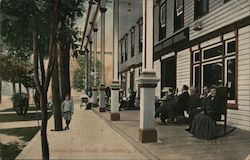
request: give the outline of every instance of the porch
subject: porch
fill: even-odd
[[[121,121],[110,121],[110,113],[108,112],[100,113],[97,107],[92,110],[98,115],[105,121],[116,131],[121,135],[131,144],[136,148],[143,154],[150,159],[181,159],[185,160],[191,159],[198,160],[202,159],[213,160],[222,160],[249,159],[250,151],[250,132],[236,129],[228,135],[212,140],[204,140],[198,139],[187,132],[184,129],[188,127],[187,125],[157,125],[160,120],[156,118],[155,124],[158,135],[158,140],[154,143],[140,143],[138,139],[139,117],[139,111],[130,110],[120,111]],[[228,127],[228,131],[233,128]]]

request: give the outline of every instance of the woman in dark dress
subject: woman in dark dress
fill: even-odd
[[[217,136],[216,121],[219,117],[220,115],[219,110],[219,106],[218,99],[216,95],[216,87],[214,86],[213,85],[210,89],[210,95],[205,98],[202,105],[202,112],[197,114],[194,118],[192,124],[191,129],[191,133],[198,138],[203,139],[212,139],[216,137]]]

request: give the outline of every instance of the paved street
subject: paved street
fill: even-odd
[[[75,110],[70,130],[57,132],[51,131],[53,128],[53,117],[49,120],[48,127],[48,138],[50,149],[50,158],[53,159],[145,159],[144,155],[138,151],[135,147],[128,143],[128,141],[111,128],[108,124],[92,111],[90,110],[87,111],[79,108],[79,104],[75,104]],[[41,159],[40,131],[29,143],[18,156],[17,159]]]

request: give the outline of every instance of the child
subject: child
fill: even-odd
[[[93,99],[92,94],[89,94],[88,98],[87,107],[86,105],[86,110],[88,110],[92,108],[93,103]]]
[[[71,120],[72,113],[73,115],[74,107],[73,102],[71,101],[69,96],[68,93],[65,97],[65,99],[62,103],[61,107],[61,111],[63,115],[66,122],[66,125],[65,130],[69,129],[69,125]]]

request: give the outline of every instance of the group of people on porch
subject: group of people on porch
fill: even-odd
[[[162,101],[161,105],[156,109],[155,118],[160,117],[161,121],[159,124],[161,125],[165,124],[167,119],[167,122],[173,122],[179,117],[184,117],[184,111],[188,111],[187,112],[189,116],[188,122],[190,127],[185,130],[191,133],[195,136],[199,138],[206,139],[213,139],[216,135],[216,122],[220,117],[219,106],[218,99],[216,95],[216,89],[217,87],[213,85],[209,88],[204,85],[202,94],[199,94],[198,90],[193,87],[188,87],[187,85],[183,85],[181,95],[175,96],[173,89],[169,87],[168,91],[162,90],[167,94],[161,99]]]

